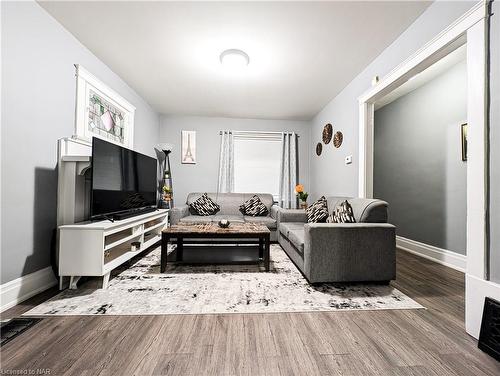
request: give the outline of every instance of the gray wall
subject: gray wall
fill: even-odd
[[[154,156],[152,147],[157,142],[159,134],[159,115],[121,79],[99,60],[35,2],[1,2],[2,84],[1,191],[1,284],[50,265],[50,248],[51,234],[56,225],[56,151],[57,139],[74,134],[75,88],[74,64],[79,63],[136,106],[134,143],[137,150]]]
[[[224,129],[233,130],[296,131],[299,135],[299,173],[300,181],[309,189],[309,135],[310,123],[305,121],[269,120],[201,117],[164,116],[161,121],[160,136],[161,142],[167,142],[175,145],[175,149],[172,153],[171,160],[175,205],[183,204],[188,193],[194,191],[216,191],[217,187],[219,155],[219,146],[220,140],[219,131]],[[192,165],[180,163],[181,130],[196,130],[197,164]]]
[[[460,125],[467,121],[467,71],[466,62],[462,61],[429,82],[375,112],[374,139],[374,196],[390,202],[389,221],[397,226],[397,234],[409,239],[464,254],[466,249],[466,162],[461,161],[461,148]]]
[[[435,2],[404,32],[333,99],[325,107],[313,120],[313,125],[311,131],[311,149],[321,140],[322,127],[327,123],[332,123],[335,129],[340,130],[344,133],[344,144],[340,149],[336,149],[329,145],[323,148],[323,153],[319,158],[315,154],[311,156],[311,173],[312,200],[323,194],[357,196],[358,192],[358,128],[359,124],[358,110],[358,97],[370,88],[372,77],[376,75],[382,77],[402,62],[473,6],[476,2]],[[353,155],[353,163],[349,165],[344,165],[344,157],[348,155]]]
[[[491,17],[490,44],[490,96],[491,100],[490,107],[490,230],[490,279],[496,282],[500,282],[500,3],[496,1],[492,3],[494,15]]]

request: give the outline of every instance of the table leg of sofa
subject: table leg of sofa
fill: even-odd
[[[264,238],[260,237],[259,240],[259,259],[263,259],[264,253]]]
[[[178,236],[177,239],[177,245],[176,256],[177,254],[176,260],[179,261],[183,261],[183,241],[182,237]]]
[[[162,233],[161,251],[161,255],[160,272],[163,273],[165,272],[167,263],[168,247],[169,238],[166,233]]]
[[[268,271],[270,270],[270,238],[269,234],[265,237],[264,241],[265,247],[264,256],[264,260],[265,270]]]

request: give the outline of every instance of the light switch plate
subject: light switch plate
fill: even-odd
[[[346,156],[345,159],[345,164],[347,165],[352,163],[352,156],[350,155],[348,156]]]

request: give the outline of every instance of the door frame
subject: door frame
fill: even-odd
[[[379,82],[359,97],[359,176],[358,193],[360,197],[373,198],[374,109],[374,103],[460,46],[467,44],[467,77],[468,81],[467,104],[468,138],[467,182],[467,240],[466,247],[467,257],[466,280],[466,331],[477,338],[479,333],[484,296],[471,287],[476,282],[487,282],[490,289],[494,284],[488,281],[488,253],[487,238],[488,198],[487,194],[488,186],[488,104],[488,71],[487,67],[488,39],[488,5],[486,1],[481,1],[392,71]],[[490,294],[500,296],[500,284],[497,289],[493,288],[498,293]]]

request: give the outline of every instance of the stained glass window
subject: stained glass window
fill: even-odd
[[[89,93],[89,109],[88,126],[90,131],[113,141],[123,143],[124,139],[125,114],[112,104],[107,101],[94,91],[90,90]]]

